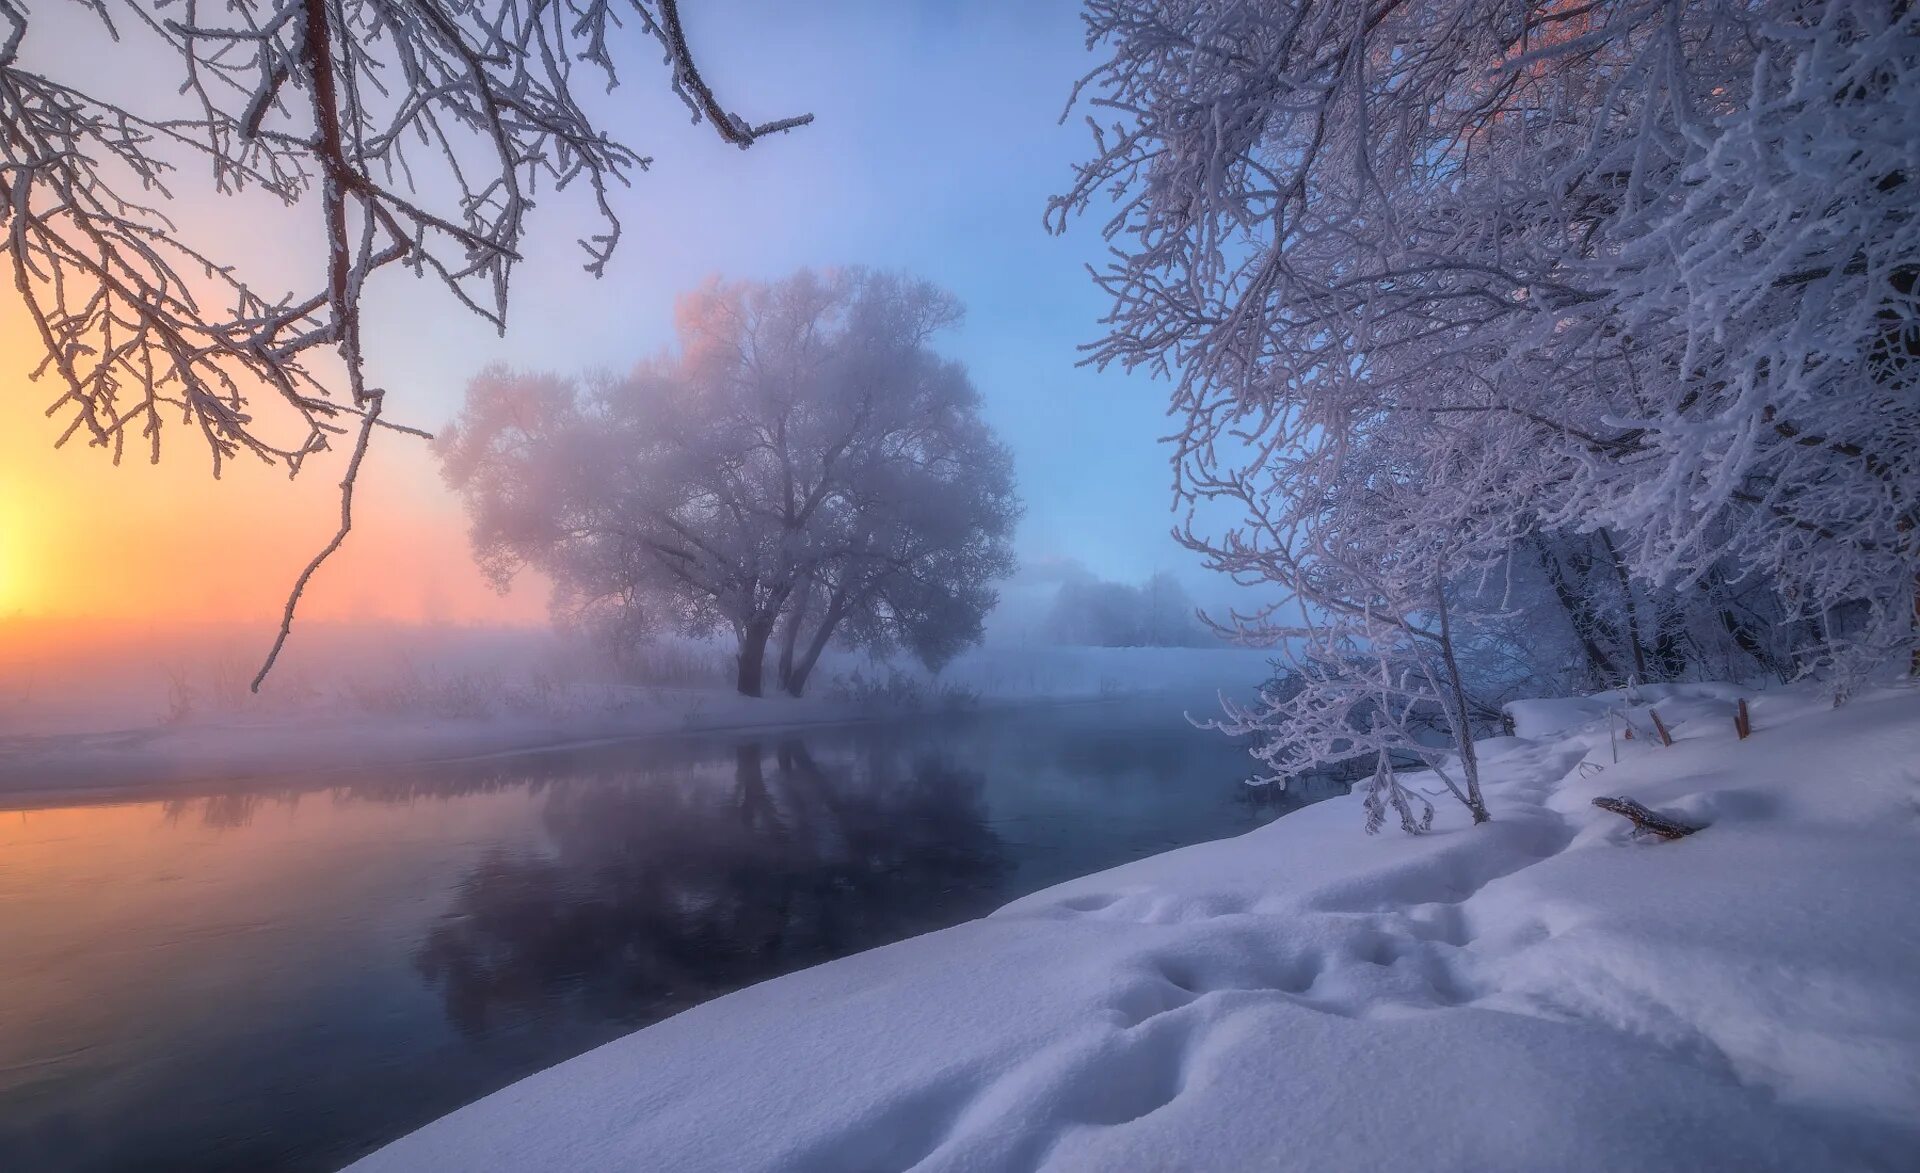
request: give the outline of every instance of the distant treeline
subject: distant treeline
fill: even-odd
[[[1072,645],[1112,647],[1194,647],[1214,645],[1218,639],[1201,620],[1192,597],[1172,574],[1162,571],[1138,585],[1092,578],[1071,578],[1061,584],[1046,620],[1045,632],[1053,642]]]

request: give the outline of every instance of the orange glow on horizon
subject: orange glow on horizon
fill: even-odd
[[[14,305],[0,306],[0,621],[78,621],[149,628],[181,624],[273,622],[298,571],[329,538],[337,522],[337,484],[343,453],[312,462],[296,481],[247,457],[231,461],[217,482],[199,437],[186,427],[169,428],[159,466],[131,450],[119,466],[76,434],[63,449],[52,448],[65,423],[42,413],[56,393],[52,383],[27,379],[38,352]],[[377,436],[356,501],[356,526],[347,543],[320,572],[302,603],[301,617],[321,621],[438,622],[521,625],[545,621],[545,584],[529,577],[504,596],[496,593],[472,563],[459,504],[442,487],[425,441],[397,435]]]
[[[17,495],[8,493],[4,485],[0,485],[0,616],[23,614],[33,609],[36,603],[34,583],[29,573],[29,552],[36,542],[28,532],[29,513]]]

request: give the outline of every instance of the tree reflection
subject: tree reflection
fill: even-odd
[[[986,819],[981,777],[883,740],[860,749],[818,757],[795,738],[768,749],[756,743],[737,746],[731,763],[711,761],[643,772],[611,769],[547,791],[542,815],[551,853],[492,851],[465,877],[451,912],[428,934],[414,958],[422,975],[442,991],[449,1016],[461,1030],[476,1036],[565,1014],[633,1026],[756,980],[983,913],[998,903],[1008,863]]]

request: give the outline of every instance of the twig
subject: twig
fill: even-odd
[[[251,682],[250,691],[257,694],[264,680],[272,669],[289,636],[296,609],[307,585],[322,564],[340,548],[352,528],[352,506],[360,468],[368,448],[371,436],[377,425],[384,395],[379,391],[369,392],[370,404],[362,419],[354,449],[340,485],[340,525],[327,545],[309,562],[296,581],[287,598],[277,635],[260,669]]]
[[[660,0],[660,21],[664,40],[673,59],[677,80],[685,89],[694,105],[725,140],[743,149],[749,147],[759,138],[792,130],[810,124],[814,117],[811,113],[776,120],[756,127],[749,124],[742,118],[725,110],[699,71],[687,43],[676,0]]]

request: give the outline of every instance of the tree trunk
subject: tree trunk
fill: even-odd
[[[1597,533],[1622,593],[1627,633],[1627,641],[1634,664],[1635,680],[1646,683],[1648,677],[1639,617],[1631,578],[1608,531],[1602,527]]]
[[[1542,544],[1536,546],[1536,553],[1555,596],[1568,616],[1570,624],[1591,668],[1606,685],[1611,686],[1620,681],[1621,677],[1618,669],[1593,637],[1595,623],[1590,607],[1566,580],[1553,553]]]
[[[793,606],[781,630],[780,647],[777,675],[779,687],[795,696],[799,695],[792,684],[794,668],[796,645],[813,593],[809,583],[801,588],[794,600]]]
[[[763,675],[766,647],[772,633],[773,619],[757,619],[748,622],[741,630],[738,660],[737,690],[742,696],[759,697],[763,695]]]
[[[798,698],[802,695],[808,679],[818,660],[848,610],[843,596],[836,592],[831,598],[827,609],[800,659],[786,676],[783,685],[791,696]]]
[[[1481,791],[1477,755],[1468,721],[1468,703],[1451,639],[1450,618],[1442,587],[1435,590],[1441,638],[1440,647],[1450,680],[1453,704],[1456,713],[1455,742],[1460,754],[1462,772],[1467,783],[1467,804],[1476,825],[1489,821],[1490,817]]]
[[[1909,676],[1920,680],[1920,572],[1916,572],[1913,583],[1912,626],[1911,631],[1915,641],[1910,655]]]

